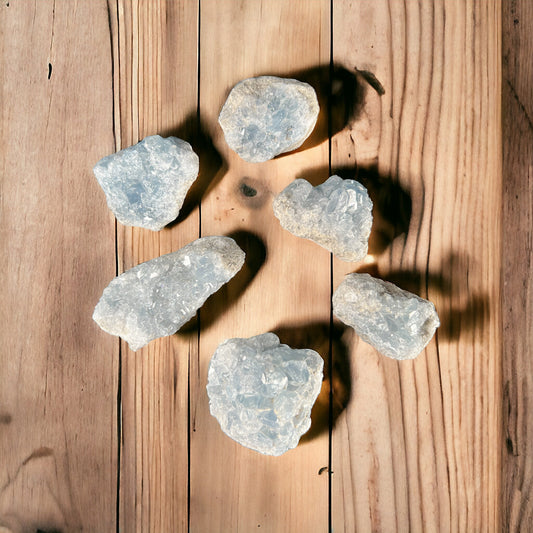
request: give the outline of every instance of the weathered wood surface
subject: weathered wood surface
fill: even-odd
[[[5,0],[0,6],[2,176],[0,226],[2,289],[0,392],[0,530],[17,531],[328,531],[526,531],[532,526],[531,379],[532,128],[531,5],[525,0],[501,1],[289,0],[83,0],[76,2]],[[208,362],[216,346],[227,337],[251,335],[273,329],[286,344],[316,348],[326,359],[327,377],[313,416],[313,428],[297,448],[278,458],[263,457],[230,441],[210,415],[205,390]],[[124,344],[100,331],[91,320],[92,307],[114,274],[209,234],[232,234],[249,255],[243,271],[206,305],[186,330],[133,353]],[[178,222],[158,233],[116,225],[90,170],[99,158],[154,133],[174,134],[190,141],[201,156],[201,174]],[[322,109],[319,124],[303,150],[260,165],[246,164],[227,148],[216,119],[228,91],[239,79],[260,74],[288,75],[309,81],[318,91]],[[381,356],[336,322],[330,331],[330,295],[345,273],[364,268],[434,301],[443,323],[436,337],[416,361],[398,363]],[[271,198],[297,176],[319,183],[328,176],[330,164],[334,172],[365,182],[376,204],[370,257],[361,265],[331,261],[328,253],[281,230],[270,209]],[[502,169],[502,100],[504,165]]]
[[[2,107],[0,137],[1,170],[0,185],[0,270],[2,301],[0,319],[0,531],[108,531],[114,529],[117,480],[117,428],[116,401],[118,374],[118,341],[101,332],[90,316],[104,286],[115,273],[114,219],[108,211],[92,175],[91,165],[103,154],[113,151],[112,76],[107,9],[104,2],[7,2],[0,4],[0,100]]]
[[[328,145],[327,130],[317,146],[305,152],[261,164],[247,164],[227,147],[216,119],[230,89],[241,79],[261,74],[286,75],[324,65],[326,74],[329,61],[329,2],[323,0],[282,2],[237,2],[225,0],[200,3],[200,117],[223,162],[202,201],[201,218],[201,235],[238,233],[238,240],[249,256],[245,270],[200,311],[200,357],[191,364],[191,406],[190,531],[275,531],[280,532],[326,530],[328,522],[328,478],[316,475],[320,468],[328,464],[328,426],[313,439],[279,458],[263,457],[234,443],[221,432],[218,423],[210,414],[205,389],[209,359],[218,345],[225,338],[246,337],[283,328],[282,341],[289,344],[307,341],[301,338],[312,323],[325,324],[325,337],[321,340],[327,347],[330,289],[330,259],[328,253],[283,231],[272,213],[271,199],[295,178],[304,163],[319,167],[328,164]],[[257,191],[254,197],[246,196],[243,183]]]
[[[188,382],[189,357],[194,359],[197,349],[197,333],[188,336],[176,335],[156,340],[137,352],[132,352],[125,342],[121,342],[121,427],[118,520],[121,531],[186,531],[188,520]],[[196,2],[142,2],[123,0],[109,3],[110,36],[113,48],[113,71],[114,131],[118,150],[134,144],[146,136],[155,134],[174,135],[188,140],[199,150],[195,141],[197,98],[197,25],[198,7]],[[180,215],[180,223],[159,232],[117,225],[117,260],[120,273],[139,263],[176,250],[199,236],[199,212],[188,203],[185,207],[189,215]]]
[[[332,479],[333,523],[334,531],[494,531],[498,518],[498,491],[500,475],[500,257],[501,235],[500,68],[500,2],[385,2],[359,1],[354,16],[347,16],[346,3],[333,3],[333,56],[336,61],[369,72],[378,79],[385,93],[381,95],[363,81],[360,115],[350,131],[343,131],[332,139],[332,166],[370,181],[376,200],[375,211],[396,230],[374,244],[373,261],[363,267],[435,302],[442,324],[426,351],[412,362],[392,362],[350,335],[350,356],[353,395],[332,436],[334,475]],[[335,262],[335,286],[351,267]],[[391,210],[387,203],[404,195],[404,209]]]
[[[533,4],[526,0],[506,1],[503,13],[503,56],[502,95],[503,117],[503,256],[502,273],[503,297],[503,426],[505,445],[503,449],[501,499],[502,529],[514,532],[529,531],[533,529],[533,322],[533,63],[530,58],[533,47]]]

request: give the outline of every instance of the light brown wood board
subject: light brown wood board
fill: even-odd
[[[328,531],[527,531],[531,523],[531,297],[531,63],[527,61],[533,16],[527,2],[437,0],[430,2],[316,0],[310,1],[40,1],[10,0],[0,4],[2,105],[1,259],[4,302],[1,322],[0,427],[0,528],[12,531]],[[263,457],[228,440],[210,415],[205,389],[208,361],[219,342],[229,337],[251,335],[274,330],[285,343],[316,348],[326,360],[326,379],[313,414],[312,429],[296,449],[279,458]],[[210,234],[232,234],[249,255],[243,271],[207,303],[186,330],[134,352],[96,327],[90,316],[101,291],[115,274]],[[154,133],[189,139],[201,157],[201,173],[177,222],[159,233],[124,227],[114,221],[90,169],[99,158]],[[317,128],[302,150],[259,165],[246,164],[227,148],[216,118],[230,88],[242,78],[260,74],[291,76],[309,81],[318,91],[322,111]],[[330,295],[346,272],[369,271],[434,301],[442,322],[435,339],[416,361],[398,363],[379,355],[336,321],[330,329]],[[297,176],[318,183],[327,177],[331,171],[365,182],[375,203],[371,254],[363,264],[343,264],[315,245],[282,231],[271,210],[271,198]]]
[[[117,479],[117,424],[118,342],[101,331],[91,319],[93,308],[106,284],[115,274],[115,223],[94,183],[91,167],[102,154],[114,151],[111,52],[106,4],[99,2],[59,3],[47,2],[2,2],[0,6],[0,100],[2,108],[0,132],[1,175],[0,180],[0,262],[2,299],[0,324],[0,531],[104,531],[114,528]]]
[[[120,343],[121,383],[120,471],[117,525],[122,531],[185,531],[188,523],[188,385],[189,361],[197,353],[197,334],[173,336],[160,339],[133,353],[124,341]],[[197,85],[197,2],[120,2],[109,2],[110,37],[113,49],[113,91],[116,149],[127,147],[152,134],[173,135],[193,141],[196,131]],[[200,236],[198,211],[188,202],[182,210],[179,223],[158,232],[117,225],[117,259],[120,272],[146,261],[178,249]]]
[[[375,197],[373,231],[383,228],[379,241],[373,241],[374,255],[363,268],[435,302],[442,325],[422,357],[399,363],[381,356],[349,334],[349,352],[353,391],[351,401],[339,419],[332,436],[333,453],[332,478],[333,525],[335,531],[487,531],[498,524],[498,491],[500,476],[500,353],[501,171],[499,2],[375,2],[358,2],[358,18],[345,17],[342,3],[333,5],[333,59],[375,76],[385,91],[362,82],[362,109],[351,130],[341,132],[332,138],[332,167],[367,182]],[[334,262],[334,284],[354,267]]]

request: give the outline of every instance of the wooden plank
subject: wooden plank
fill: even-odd
[[[269,205],[272,197],[296,176],[323,182],[328,173],[327,112],[306,150],[260,165],[246,165],[226,148],[215,118],[231,86],[246,76],[268,73],[307,78],[326,96],[329,83],[329,1],[201,2],[201,117],[208,136],[199,135],[197,90],[198,2],[132,0],[63,2],[10,0],[0,5],[0,78],[2,162],[0,233],[3,306],[0,317],[0,502],[0,527],[15,531],[109,531],[116,527],[116,488],[119,480],[119,528],[125,531],[183,531],[188,529],[188,383],[191,379],[191,531],[316,531],[328,528],[328,410],[327,385],[320,396],[311,432],[298,448],[279,458],[262,457],[229,441],[209,414],[205,385],[209,357],[222,339],[274,330],[289,344],[315,347],[326,357],[329,343],[329,254],[280,230]],[[362,266],[334,262],[334,286],[349,271],[362,267],[435,301],[443,323],[435,340],[416,361],[399,363],[381,357],[340,325],[332,332],[334,409],[331,517],[334,531],[496,530],[525,531],[533,519],[530,444],[532,435],[531,296],[533,153],[531,69],[532,8],[526,0],[486,1],[333,1],[333,54],[339,65],[331,87],[332,166],[344,176],[356,176],[369,185],[377,205],[370,259]],[[200,352],[196,324],[135,354],[96,327],[89,317],[101,291],[115,274],[115,236],[119,271],[178,248],[197,237],[201,228],[197,205],[202,197],[202,234],[237,234],[249,257],[244,271],[201,311]],[[97,159],[155,132],[191,139],[207,164],[179,222],[158,234],[116,226],[90,170]],[[120,469],[118,480],[116,386],[122,394]],[[500,167],[500,91],[503,97],[504,171]],[[500,88],[500,18],[503,13],[504,73]],[[243,195],[243,183],[258,191],[254,198]],[[344,129],[347,114],[356,119]],[[503,316],[498,300],[503,287]]]
[[[353,396],[333,431],[332,517],[334,531],[497,531],[499,522],[498,490],[500,481],[500,366],[501,362],[500,303],[501,222],[500,25],[501,6],[498,0],[482,2],[371,0],[352,2],[339,0],[333,3],[333,53],[336,63],[360,70],[359,113],[351,126],[332,139],[332,166],[348,176],[356,176],[372,186],[376,207],[372,256],[364,266],[334,263],[334,283],[336,287],[346,272],[363,268],[435,302],[442,324],[435,339],[416,360],[399,363],[381,356],[349,334]]]
[[[189,357],[197,351],[197,334],[173,336],[153,341],[135,354],[122,342],[122,428],[120,486],[120,526],[123,531],[186,531],[188,500],[188,375]],[[118,1],[109,5],[114,54],[115,96],[117,149],[129,146],[152,134],[175,135],[192,143],[194,149],[198,151],[196,115],[197,109],[197,1]],[[177,222],[158,232],[118,225],[119,270],[126,270],[139,263],[178,249],[199,236],[198,212],[192,199],[199,191],[195,189],[188,197]],[[206,169],[202,169],[198,182],[204,179]]]
[[[113,149],[112,103],[108,96],[112,87],[111,59],[106,2],[56,2],[45,0],[37,2],[5,1],[0,5],[0,100],[2,104],[0,143],[2,152],[0,234],[0,261],[2,302],[0,320],[0,523],[1,531],[110,531],[115,529],[117,453],[116,422],[116,390],[118,371],[118,341],[102,332],[90,318],[103,288],[115,272],[114,223],[91,170],[93,163]]]
[[[328,512],[328,477],[317,472],[328,463],[328,424],[313,427],[315,436],[280,457],[266,457],[240,446],[223,434],[216,420],[210,415],[205,387],[209,360],[218,344],[230,337],[247,337],[268,331],[278,331],[282,341],[290,345],[312,344],[327,356],[330,297],[330,277],[329,254],[317,246],[282,231],[272,212],[272,197],[292,181],[307,166],[328,166],[327,119],[324,105],[321,123],[313,148],[261,164],[246,164],[227,147],[217,121],[219,111],[233,85],[244,78],[264,74],[314,78],[316,86],[328,82],[329,44],[329,1],[269,1],[239,2],[225,0],[201,2],[200,65],[200,116],[225,164],[215,177],[202,203],[201,219],[202,235],[239,233],[237,240],[247,253],[247,262],[241,273],[202,308],[199,359],[191,366],[191,479],[190,528],[191,532],[264,531],[326,531]],[[256,190],[255,197],[246,196],[243,184]]]
[[[525,0],[503,2],[503,84],[502,88],[503,122],[503,174],[504,178],[503,201],[503,263],[502,267],[503,309],[503,433],[505,440],[503,451],[501,502],[501,529],[514,532],[527,531],[533,522],[533,456],[530,448],[533,438],[533,269],[533,66],[531,60],[531,51],[533,47],[533,4]]]

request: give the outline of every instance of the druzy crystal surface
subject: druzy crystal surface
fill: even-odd
[[[366,256],[368,249],[368,241],[372,224],[372,203],[365,187],[356,181],[348,179],[344,180],[335,174],[323,183],[315,187],[303,179],[296,179],[277,196],[273,203],[274,214],[280,221],[282,227],[297,236],[309,239],[324,247],[341,259],[347,261],[359,261]]]
[[[428,344],[440,323],[434,305],[430,302],[400,288],[389,282],[374,278],[367,274],[352,273],[346,276],[333,295],[333,312],[342,321],[353,328],[360,337],[384,355],[398,360],[415,358]]]
[[[120,223],[131,226],[136,226],[158,231],[178,216],[188,190],[199,174],[199,159],[188,142],[174,137],[164,138],[158,135],[147,137],[137,144],[101,159],[95,166],[93,171],[106,196],[107,204]]]
[[[224,433],[242,445],[264,454],[277,456],[297,446],[301,436],[309,429],[311,422],[310,415],[311,409],[320,391],[323,378],[323,361],[318,353],[310,349],[293,349],[281,343],[274,333],[267,333],[246,339],[229,339],[218,346],[209,365],[207,391],[210,401],[210,413],[216,417]]]
[[[309,84],[293,79],[270,76],[263,76],[243,80],[233,87],[219,115],[219,119],[227,144],[243,159],[249,162],[264,162],[282,153],[288,152],[300,147],[312,131],[318,118],[319,106],[315,91]]]
[[[241,268],[244,262],[245,254],[230,237],[210,236],[198,239],[178,250],[138,265],[112,280],[104,292],[94,311],[93,318],[104,331],[121,337],[128,342],[132,350],[137,350],[156,338],[173,334],[192,317],[210,295],[231,279]]]

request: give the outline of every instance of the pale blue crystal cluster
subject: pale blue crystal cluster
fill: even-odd
[[[171,335],[192,318],[208,297],[215,292],[238,272],[244,263],[245,254],[230,237],[210,236],[198,239],[175,252],[164,255],[136,266],[112,280],[104,292],[94,311],[93,318],[103,330],[126,340],[134,351],[139,349],[155,338]]]
[[[309,429],[311,422],[310,415],[311,409],[320,391],[323,379],[323,359],[315,351],[308,349],[293,349],[281,343],[274,333],[266,333],[246,339],[229,339],[220,344],[213,356],[209,365],[207,391],[210,401],[210,413],[217,419],[224,433],[242,445],[264,454],[278,456],[295,447],[304,433]]]
[[[188,190],[196,179],[199,172],[199,159],[189,143],[175,137],[163,138],[157,134],[146,138],[137,144],[105,157],[96,164],[93,171],[106,196],[107,204],[119,222],[125,225],[141,227],[155,231],[159,231],[166,225],[177,218]]]
[[[333,295],[333,312],[342,321],[353,328],[358,335],[382,354],[398,360],[415,358],[428,344],[440,323],[434,305],[430,302],[400,288],[389,282],[374,278],[367,274],[354,273],[346,276]]]
[[[270,76],[263,76],[243,80],[233,87],[219,115],[219,122],[228,145],[244,160],[255,163],[267,161],[280,154],[294,150],[302,145],[314,128],[319,114],[319,106],[315,91],[309,84],[293,79]]]
[[[264,454],[278,456],[295,447],[311,424],[311,409],[321,389],[323,378],[323,359],[312,349],[292,349],[271,332],[253,337],[228,339],[219,345],[209,364],[207,389],[211,412],[227,435],[244,446]],[[112,280],[103,292],[92,317],[104,331],[121,337],[136,351],[154,339],[173,334],[192,318],[207,299],[238,272],[244,264],[245,255],[232,238],[213,236],[198,239],[177,251],[138,265]],[[177,218],[188,190],[199,175],[199,161],[190,144],[174,137],[165,138],[155,135],[97,162],[94,172],[110,208],[121,223],[157,231]],[[244,79],[232,89],[219,115],[219,122],[228,145],[244,160],[255,163],[262,162],[300,147],[314,129],[319,112],[318,100],[312,86],[296,80],[271,76]],[[372,202],[365,187],[356,181],[334,175],[315,187],[305,179],[296,179],[274,199],[273,209],[282,226],[296,236],[312,240],[345,261],[360,261],[366,256],[372,223]],[[333,294],[333,313],[382,354],[395,359],[413,359],[426,347],[440,323],[432,303],[382,280],[355,273],[347,276]]]
[[[334,175],[323,183],[315,187],[303,179],[296,179],[277,196],[273,203],[273,209],[283,228],[297,236],[309,239],[324,247],[342,260],[349,261],[359,261],[367,255],[369,237],[372,224],[372,202],[365,187],[356,181]]]

